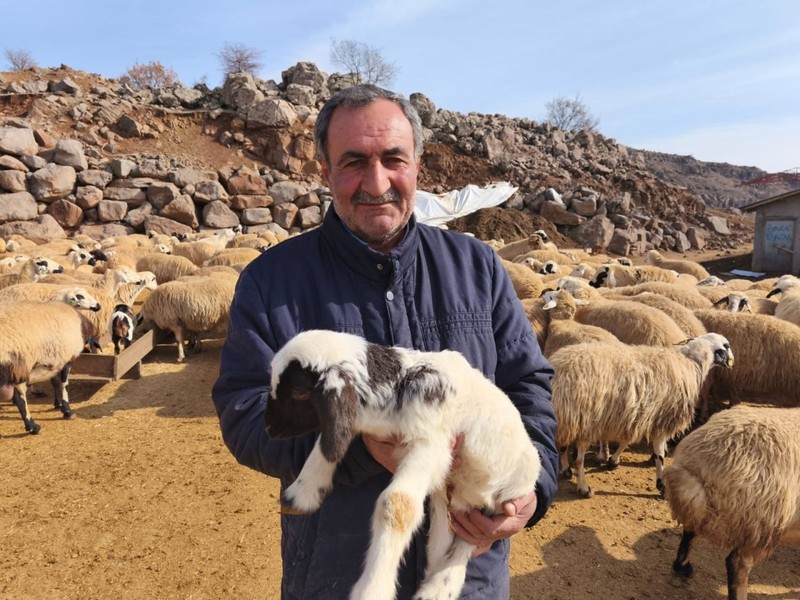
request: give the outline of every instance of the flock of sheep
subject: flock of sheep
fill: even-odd
[[[746,599],[748,575],[753,564],[769,555],[777,545],[800,543],[800,332],[800,279],[790,275],[755,282],[739,279],[722,281],[691,260],[667,260],[653,249],[645,255],[645,266],[553,246],[541,231],[526,240],[496,247],[523,303],[543,351],[554,367],[553,402],[558,423],[557,442],[562,449],[561,470],[569,478],[576,469],[579,494],[592,496],[585,477],[584,456],[592,444],[597,444],[598,458],[614,469],[627,445],[645,440],[652,444],[656,467],[656,486],[685,531],[672,569],[685,577],[692,573],[689,553],[693,540],[700,536],[730,551],[726,561],[730,599]],[[667,443],[682,437],[670,465],[664,468]],[[755,407],[735,406],[743,399],[772,406]],[[609,443],[618,445],[610,455]],[[573,462],[571,448],[578,450]]]
[[[790,275],[757,282],[739,279],[722,281],[691,260],[668,260],[652,249],[643,265],[575,249],[559,249],[540,231],[521,241],[506,244],[490,241],[508,272],[545,355],[554,366],[553,395],[564,476],[577,472],[577,492],[591,497],[584,466],[586,453],[596,444],[597,457],[614,469],[627,445],[647,440],[652,445],[656,467],[656,486],[685,530],[673,567],[679,574],[690,575],[689,549],[696,535],[731,550],[727,560],[730,598],[746,598],[748,570],[781,543],[800,542],[800,280]],[[195,233],[190,239],[136,234],[98,241],[79,237],[39,245],[19,237],[0,241],[0,399],[16,404],[27,432],[40,432],[27,407],[27,385],[50,380],[54,390],[54,405],[67,418],[72,416],[67,389],[71,364],[83,351],[120,352],[138,332],[155,326],[175,334],[178,362],[185,360],[185,347],[199,351],[203,333],[224,333],[237,278],[243,266],[279,240],[271,234],[245,234],[232,230]],[[682,438],[669,465],[665,467],[668,442]],[[742,399],[781,407],[734,407]]]

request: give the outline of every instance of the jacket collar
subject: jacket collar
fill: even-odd
[[[322,240],[329,245],[329,249],[347,266],[357,271],[362,275],[374,280],[385,281],[399,264],[399,271],[403,271],[413,263],[416,258],[419,244],[419,226],[413,213],[407,227],[406,233],[400,244],[386,255],[372,250],[367,244],[356,237],[343,223],[331,203],[326,215],[321,230]]]

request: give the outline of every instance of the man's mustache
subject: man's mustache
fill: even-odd
[[[354,204],[379,204],[391,202],[396,203],[400,201],[401,197],[398,191],[392,187],[379,196],[374,196],[362,190],[362,191],[357,192],[352,196],[351,201]]]

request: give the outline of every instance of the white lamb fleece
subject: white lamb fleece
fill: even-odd
[[[266,411],[267,432],[273,437],[289,437],[320,426],[322,432],[296,481],[284,491],[283,500],[291,509],[303,512],[317,511],[332,482],[337,463],[343,457],[351,440],[361,432],[380,437],[396,434],[405,442],[405,452],[390,484],[378,498],[372,520],[372,540],[367,553],[364,570],[350,594],[351,600],[389,600],[395,598],[396,574],[404,552],[424,515],[424,501],[430,494],[431,520],[427,548],[428,565],[426,576],[414,598],[457,598],[462,587],[473,546],[454,535],[448,524],[448,507],[457,510],[479,509],[490,515],[501,514],[504,502],[533,493],[541,469],[539,453],[528,436],[519,413],[508,397],[457,351],[428,352],[376,345],[350,334],[316,330],[301,333],[287,343],[274,357],[272,373],[272,388]],[[304,400],[313,406],[318,422],[291,422]],[[451,441],[463,433],[459,468],[451,472]]]

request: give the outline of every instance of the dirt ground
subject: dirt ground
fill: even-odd
[[[217,374],[221,340],[210,340],[200,354],[191,354],[184,365],[175,364],[175,346],[159,345],[145,358],[140,379],[105,383],[100,380],[73,380],[70,387],[76,418],[66,422],[52,407],[49,386],[39,384],[31,400],[34,417],[43,427],[37,437],[25,433],[17,410],[5,404],[0,412],[0,599],[31,599],[266,599],[279,598],[280,563],[277,481],[238,466],[222,443],[209,392]],[[630,600],[670,598],[704,599],[725,597],[724,552],[700,541],[696,546],[694,579],[686,583],[671,573],[680,531],[654,489],[654,468],[649,463],[649,453],[643,445],[625,453],[620,467],[612,472],[590,465],[587,476],[595,494],[592,499],[579,498],[573,481],[563,481],[552,509],[538,526],[513,538],[511,561],[512,598],[547,600],[599,597]],[[772,558],[756,566],[751,577],[751,599],[800,599],[800,557],[796,549],[779,548]]]

